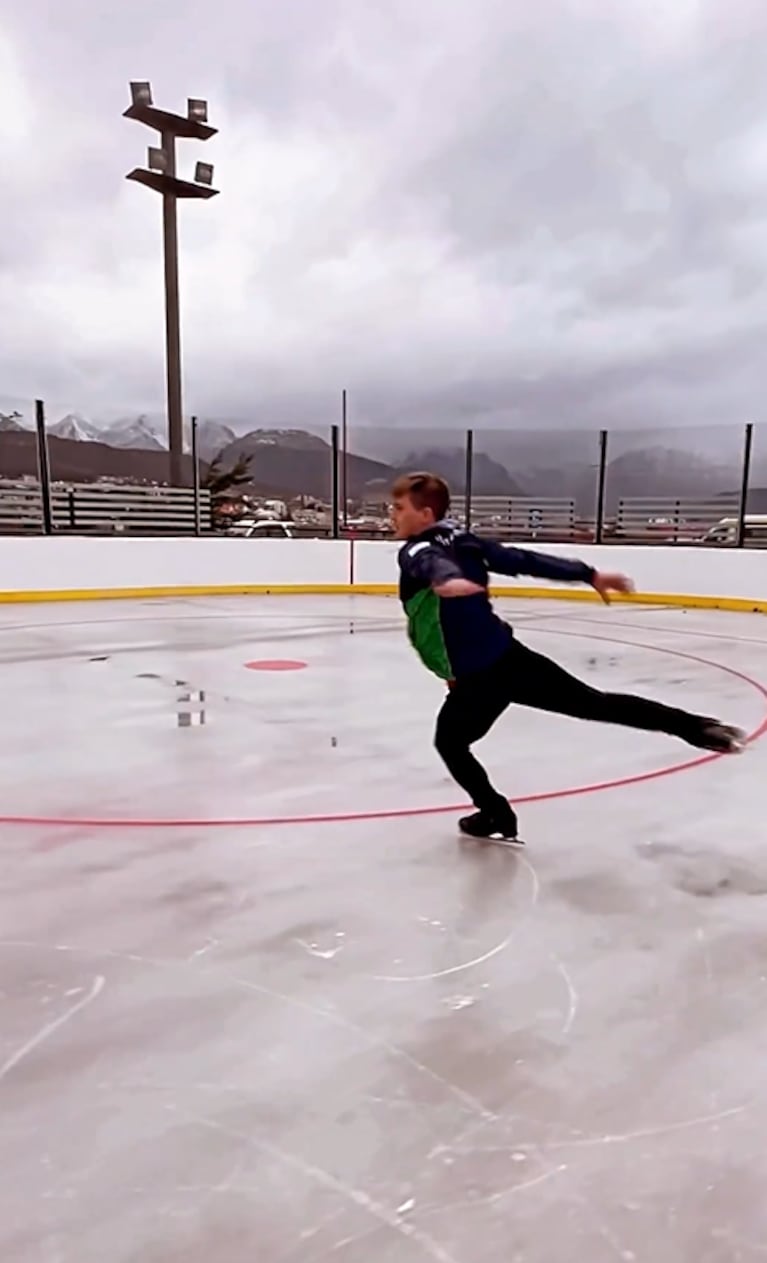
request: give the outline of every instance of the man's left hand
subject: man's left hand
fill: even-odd
[[[631,593],[636,590],[633,581],[623,574],[602,572],[596,571],[591,584],[599,594],[605,604],[610,604],[610,592]]]

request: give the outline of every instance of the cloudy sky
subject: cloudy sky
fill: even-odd
[[[180,209],[186,410],[265,423],[334,413],[340,387],[348,386],[357,419],[488,424],[653,424],[758,420],[767,412],[767,82],[764,66],[767,6],[759,0],[312,0],[66,0],[32,0],[0,8],[0,398],[41,396],[83,413],[164,407],[160,201],[123,175],[143,161],[149,132],[123,118],[130,79],[152,79],[156,104],[182,110],[188,95],[207,96],[219,135],[205,147],[182,141],[181,161],[189,174],[198,157],[215,162],[220,198]]]

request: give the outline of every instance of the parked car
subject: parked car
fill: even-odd
[[[702,542],[710,544],[733,544],[737,543],[739,522],[737,518],[722,518],[717,524],[709,529],[703,537]],[[767,515],[759,515],[747,514],[744,521],[745,529],[744,534],[746,543],[757,544],[767,547]]]
[[[261,520],[243,519],[230,529],[229,534],[247,538],[295,538],[294,523],[278,519],[265,519]]]

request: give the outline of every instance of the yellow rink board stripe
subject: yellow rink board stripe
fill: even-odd
[[[264,584],[182,585],[97,589],[0,590],[0,604],[88,601],[191,597],[353,595],[397,596],[397,584],[303,584]],[[767,600],[693,594],[661,593],[637,593],[629,595],[616,594],[613,599],[617,603],[767,613]],[[494,586],[491,590],[493,596],[502,598],[564,600],[592,603],[601,599],[591,589],[570,587],[512,587]]]

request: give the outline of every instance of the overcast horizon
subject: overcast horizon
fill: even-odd
[[[309,425],[337,419],[339,389],[348,387],[355,424],[613,428],[760,421],[767,314],[767,85],[760,62],[767,9],[737,0],[730,7],[679,0],[669,11],[645,0],[619,4],[551,0],[532,9],[495,0],[422,0],[418,7],[391,0],[384,12],[343,0],[323,3],[169,0],[161,7],[137,0],[128,8],[71,0],[63,24],[51,0],[30,0],[0,18],[0,137],[5,152],[0,247],[0,400],[44,398],[57,408],[93,415],[165,411],[160,199],[123,176],[144,161],[150,132],[122,118],[130,79],[150,78],[158,106],[183,111],[187,96],[207,96],[218,135],[206,145],[179,142],[182,173],[200,159],[214,162],[218,199],[179,207],[186,412],[242,423]]]

